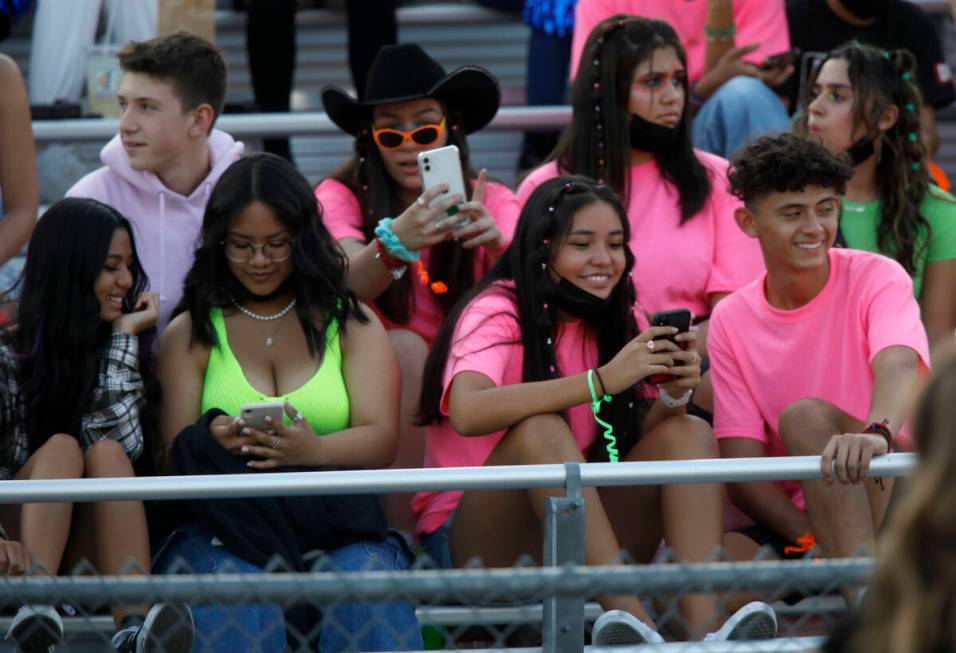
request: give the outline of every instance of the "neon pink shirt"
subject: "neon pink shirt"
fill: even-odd
[[[829,251],[830,273],[823,290],[806,305],[788,312],[770,306],[764,292],[765,275],[718,303],[710,323],[708,346],[715,399],[714,433],[717,438],[749,438],[764,442],[767,456],[789,456],[776,428],[783,408],[802,398],[817,398],[829,402],[863,422],[868,416],[874,380],[871,364],[877,353],[891,346],[907,346],[916,351],[925,367],[929,362],[927,338],[912,291],[912,280],[902,267],[892,259],[863,251],[834,248]],[[780,486],[799,509],[806,509],[800,481],[781,481]]]
[[[695,150],[696,154],[710,174],[712,185],[711,194],[701,210],[683,225],[680,224],[679,196],[674,186],[663,179],[655,160],[631,167],[630,195],[627,211],[632,232],[629,244],[636,258],[632,274],[639,304],[648,312],[688,307],[698,318],[710,315],[710,295],[731,292],[757,277],[764,268],[758,243],[742,233],[734,220],[734,211],[741,203],[727,191],[726,160],[708,153]],[[522,205],[538,185],[560,174],[555,160],[531,172],[519,187],[517,195]]]
[[[522,383],[523,349],[515,304],[507,292],[499,287],[485,291],[469,304],[462,314],[455,331],[443,377],[443,393],[440,407],[442,415],[449,416],[449,390],[456,375],[465,371],[481,373],[498,386]],[[430,425],[426,429],[425,467],[482,466],[504,434],[505,429],[482,436],[462,436],[456,433],[449,419]],[[586,329],[583,321],[561,323],[554,348],[558,368],[565,377],[578,374],[596,366],[598,362],[598,348],[593,334]],[[418,514],[416,533],[431,533],[445,522],[462,497],[463,491],[417,492],[411,505]],[[567,410],[570,428],[582,453],[588,449],[596,437],[596,427],[587,402]],[[637,314],[639,328],[644,329],[648,324]],[[514,287],[510,282],[501,286]]]
[[[695,83],[704,73],[706,50],[705,24],[707,13],[707,0],[580,0],[576,5],[570,73],[574,79],[584,45],[591,31],[601,20],[617,14],[635,15],[664,20],[674,28],[687,53],[689,80]],[[759,63],[769,56],[788,50],[790,45],[784,0],[733,0],[733,18],[736,29],[735,44],[741,46],[759,42],[759,47],[745,57],[746,62]]]
[[[325,179],[316,187],[315,194],[322,209],[323,220],[335,240],[353,238],[363,242],[367,242],[362,229],[364,222],[358,200],[348,187],[334,179]],[[444,313],[434,294],[423,284],[419,282],[413,268],[406,273],[413,276],[411,300],[412,304],[409,322],[405,324],[392,322],[377,309],[374,303],[369,302],[387,329],[407,329],[418,334],[429,344],[433,341],[444,317]],[[486,185],[484,204],[504,235],[506,243],[510,243],[520,211],[520,206],[511,190],[501,184],[489,181]],[[480,247],[475,258],[475,280],[479,279],[493,265],[493,258],[486,248]],[[427,270],[430,251],[425,249],[421,254],[421,261]]]

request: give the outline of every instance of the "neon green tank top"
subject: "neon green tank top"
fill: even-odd
[[[248,381],[237,359],[230,348],[224,319],[220,308],[213,308],[209,314],[218,344],[212,348],[206,369],[200,407],[203,413],[212,408],[219,408],[229,415],[238,416],[242,405],[250,403],[288,400],[307,420],[316,434],[322,435],[343,430],[349,426],[350,410],[349,398],[343,374],[339,332],[337,322],[329,323],[326,335],[327,345],[318,370],[303,386],[281,397],[273,397],[265,395],[253,387]]]

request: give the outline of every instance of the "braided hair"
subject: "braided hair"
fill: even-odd
[[[507,314],[520,327],[517,340],[500,344],[520,344],[523,348],[522,382],[534,382],[562,377],[555,355],[555,348],[560,320],[555,299],[556,284],[549,271],[550,264],[572,227],[574,215],[581,209],[597,202],[604,202],[613,208],[621,220],[624,242],[630,240],[630,228],[626,214],[615,194],[609,187],[580,176],[565,176],[546,181],[532,193],[522,210],[512,242],[494,266],[470,292],[459,300],[443,324],[426,361],[422,393],[417,414],[418,425],[437,424],[444,419],[440,411],[444,372],[458,323],[467,305],[478,296],[490,289],[505,295],[512,300],[516,310]],[[612,296],[611,304],[598,320],[585,324],[596,335],[600,365],[610,361],[624,345],[637,335],[637,326],[632,311],[636,298],[631,276],[635,259],[629,247],[625,247],[625,268]],[[623,457],[639,438],[644,406],[634,401],[634,387],[621,392],[602,412],[602,416],[615,427]],[[596,439],[590,455],[591,460],[607,460],[607,453],[600,438]],[[466,333],[457,335],[458,341],[470,335]]]
[[[353,158],[332,174],[331,178],[347,186],[357,198],[363,217],[362,230],[367,243],[375,237],[374,230],[381,218],[398,216],[408,207],[399,199],[399,187],[386,170],[370,129],[366,128],[356,135]],[[474,282],[474,268],[475,250],[463,248],[460,241],[448,240],[431,247],[428,268],[430,278],[439,279],[447,285],[448,291],[434,296],[446,314],[464,293]],[[375,300],[376,306],[393,322],[404,324],[410,320],[412,309],[412,283],[418,283],[416,275],[407,274],[402,278],[394,281]],[[460,112],[443,105],[442,110],[446,117],[447,131],[447,144],[458,146],[464,176],[467,182],[476,179],[477,175],[471,165],[468,145]],[[470,200],[473,192],[472,184],[465,183],[466,199]]]
[[[572,121],[549,160],[556,160],[562,173],[583,175],[607,184],[622,198],[625,206],[629,205],[631,156],[628,103],[635,67],[662,48],[673,48],[685,70],[687,65],[686,53],[675,30],[665,21],[625,15],[616,15],[601,21],[591,32],[584,46],[578,71],[572,86]],[[685,102],[680,120],[675,128],[678,132],[675,146],[655,157],[663,178],[675,187],[679,196],[682,224],[699,212],[710,195],[711,181],[706,170],[694,152],[690,138],[689,87],[685,76],[683,83]]]
[[[807,133],[808,107],[814,98],[812,90],[823,64],[831,59],[847,61],[849,79],[854,93],[854,131],[860,124],[866,128],[866,137],[876,138],[878,150],[876,174],[876,188],[881,200],[880,218],[877,227],[877,242],[880,252],[895,259],[912,275],[917,269],[917,262],[927,246],[931,235],[931,226],[919,211],[930,184],[926,150],[919,137],[921,96],[917,83],[916,60],[906,49],[888,52],[867,44],[851,42],[831,52],[816,69],[807,87],[802,104],[804,110],[796,126],[803,134]],[[891,104],[899,108],[899,117],[889,129],[880,133],[877,122]]]

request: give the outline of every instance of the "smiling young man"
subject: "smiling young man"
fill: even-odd
[[[121,114],[118,134],[103,149],[100,156],[104,166],[81,179],[68,191],[67,196],[89,197],[113,206],[133,224],[138,256],[150,280],[150,289],[160,293],[160,317],[158,328],[163,329],[181,296],[183,279],[190,266],[208,195],[223,171],[243,154],[243,145],[224,132],[212,129],[223,107],[226,87],[226,66],[220,53],[211,43],[192,35],[182,33],[127,45],[118,55],[123,74],[118,93]]]
[[[907,440],[904,427],[921,368],[928,362],[927,341],[909,276],[896,261],[870,252],[831,248],[836,234],[841,196],[853,172],[847,160],[829,153],[822,145],[790,134],[759,139],[734,157],[729,175],[731,191],[745,202],[734,214],[741,231],[759,241],[767,271],[761,278],[731,294],[716,307],[711,322],[709,347],[715,399],[714,429],[723,458],[820,454],[824,480],[736,483],[730,487],[731,498],[757,525],[727,538],[734,555],[752,557],[758,543],[781,547],[811,532],[827,557],[852,556],[862,547],[871,548],[890,495],[891,481],[864,477],[871,458],[891,450],[894,443]],[[831,470],[834,460],[837,483]]]

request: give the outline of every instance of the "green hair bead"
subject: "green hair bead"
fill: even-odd
[[[908,135],[908,139],[912,142],[916,142],[918,137],[916,133],[917,132],[909,132]]]
[[[907,103],[904,107],[906,111],[912,112],[916,109],[913,103]]]
[[[911,77],[910,73],[908,72],[903,72],[902,75],[902,79],[905,81],[909,81]]]
[[[917,171],[921,168],[921,164],[917,162],[914,162],[912,165],[912,169],[915,171]]]

